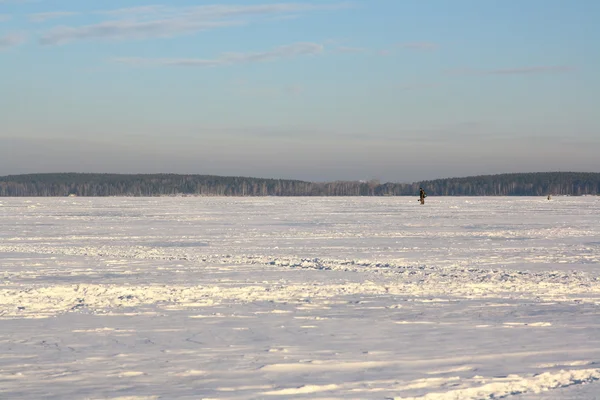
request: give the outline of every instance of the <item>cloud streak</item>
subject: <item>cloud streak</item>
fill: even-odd
[[[231,88],[232,92],[237,95],[255,98],[274,98],[286,96],[286,97],[290,97],[302,95],[305,91],[304,85],[292,84],[284,86],[262,85],[258,85],[245,81],[237,81],[239,82],[234,82]]]
[[[421,90],[424,89],[436,88],[441,86],[441,84],[437,83],[416,83],[412,84],[408,84],[402,85],[397,87],[398,90],[403,91]]]
[[[211,5],[175,8],[162,6],[147,6],[117,9],[106,11],[97,11],[96,14],[102,14],[120,18],[89,25],[75,27],[69,26],[59,26],[45,33],[40,39],[40,43],[44,45],[56,45],[79,40],[101,39],[118,40],[144,39],[162,37],[172,37],[185,34],[191,34],[205,30],[237,25],[245,25],[262,17],[281,17],[322,10],[335,10],[348,7],[349,3],[326,4],[322,5],[298,3],[281,3],[277,4],[247,5]]]
[[[288,45],[281,46],[269,51],[248,53],[225,53],[217,58],[211,59],[179,58],[138,58],[134,57],[113,59],[116,62],[136,66],[161,66],[184,67],[214,67],[272,61],[297,57],[304,56],[318,55],[324,52],[324,46],[314,43],[296,43]]]
[[[402,49],[417,50],[429,50],[427,51],[437,50],[439,47],[439,45],[435,43],[429,42],[409,42],[407,43],[401,43],[397,45],[397,47]]]
[[[433,51],[439,49],[439,45],[435,43],[429,42],[409,42],[397,44],[390,49],[386,49],[375,51],[363,47],[345,46],[338,46],[335,51],[339,53],[373,53],[383,56],[387,56],[391,55],[398,49],[406,50],[425,51]]]
[[[381,56],[389,56],[395,53],[398,49],[402,50],[423,51],[435,51],[439,49],[439,45],[437,43],[429,42],[407,42],[403,43],[399,43],[395,45],[390,49],[386,49],[380,50],[376,53]]]
[[[478,69],[458,69],[446,71],[453,75],[532,75],[554,73],[566,73],[575,71],[576,67],[565,65],[558,65],[556,66],[537,66],[513,68],[486,70]]]
[[[149,5],[147,6],[143,6],[124,8],[108,10],[95,11],[94,14],[106,15],[115,16],[130,16],[135,15],[139,16],[150,15],[154,15],[160,13],[164,14],[168,12],[169,8],[165,6],[159,5]]]
[[[502,69],[492,70],[487,72],[488,74],[501,75],[526,74],[552,73],[572,72],[576,69],[571,66],[535,66],[533,67],[516,68],[508,69]]]
[[[159,5],[154,5],[124,8],[110,10],[96,11],[97,14],[114,15],[144,16],[160,14],[164,17],[182,16],[189,15],[196,17],[221,18],[236,16],[256,16],[278,14],[286,14],[302,12],[307,12],[327,10],[337,10],[350,7],[350,3],[311,4],[305,3],[275,3],[273,4],[241,5],[208,5],[184,7],[170,7]]]
[[[337,52],[342,53],[347,53],[351,54],[360,53],[364,53],[368,52],[368,49],[361,47],[343,46],[339,46],[336,50]]]
[[[57,45],[79,40],[93,39],[126,40],[173,37],[178,35],[194,33],[201,31],[240,24],[240,22],[228,21],[214,21],[183,19],[167,19],[165,20],[148,21],[143,22],[135,21],[109,21],[97,24],[74,28],[65,26],[55,28],[41,37],[40,42],[43,45]]]
[[[17,33],[12,33],[14,34],[9,34],[4,36],[0,36],[0,51],[3,50],[7,49],[11,47],[17,46],[25,42],[27,37],[23,34]]]
[[[44,22],[48,20],[74,16],[79,14],[78,12],[58,11],[53,12],[46,12],[31,14],[29,16],[29,20],[32,22]]]

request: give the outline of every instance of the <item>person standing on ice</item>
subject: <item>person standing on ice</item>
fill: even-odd
[[[422,187],[420,187],[419,193],[420,197],[419,202],[420,200],[421,205],[423,205],[425,200],[425,197],[427,197],[427,195]]]

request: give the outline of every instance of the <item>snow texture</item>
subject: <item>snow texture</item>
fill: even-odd
[[[600,399],[600,197],[472,198],[429,197],[425,206],[408,197],[360,198],[222,198],[200,197],[133,198],[0,198],[0,398],[97,399],[472,399]]]

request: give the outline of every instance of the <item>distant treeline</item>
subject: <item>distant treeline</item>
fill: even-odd
[[[533,196],[556,195],[600,195],[600,173],[558,172],[546,172],[544,173],[518,173],[443,179],[423,182],[421,184],[429,193],[441,196]]]
[[[155,174],[125,175],[121,174],[91,174],[69,173],[17,175],[0,177],[0,196],[156,196],[189,195],[220,196],[389,196],[418,195],[418,190],[421,185],[430,196],[527,196],[600,194],[600,173],[552,172],[554,173],[520,173],[443,179],[406,184],[402,183],[386,183],[382,184],[378,181],[339,181],[323,183],[289,180],[197,175]]]

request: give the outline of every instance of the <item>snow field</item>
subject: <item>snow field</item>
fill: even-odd
[[[585,397],[598,390],[600,350],[600,270],[600,200],[594,197],[541,199],[529,198],[430,198],[424,207],[411,198],[136,198],[0,199],[0,273],[0,398],[167,398],[262,399],[266,398],[357,399],[486,399],[511,396],[534,398],[554,393],[568,399],[573,389]]]

